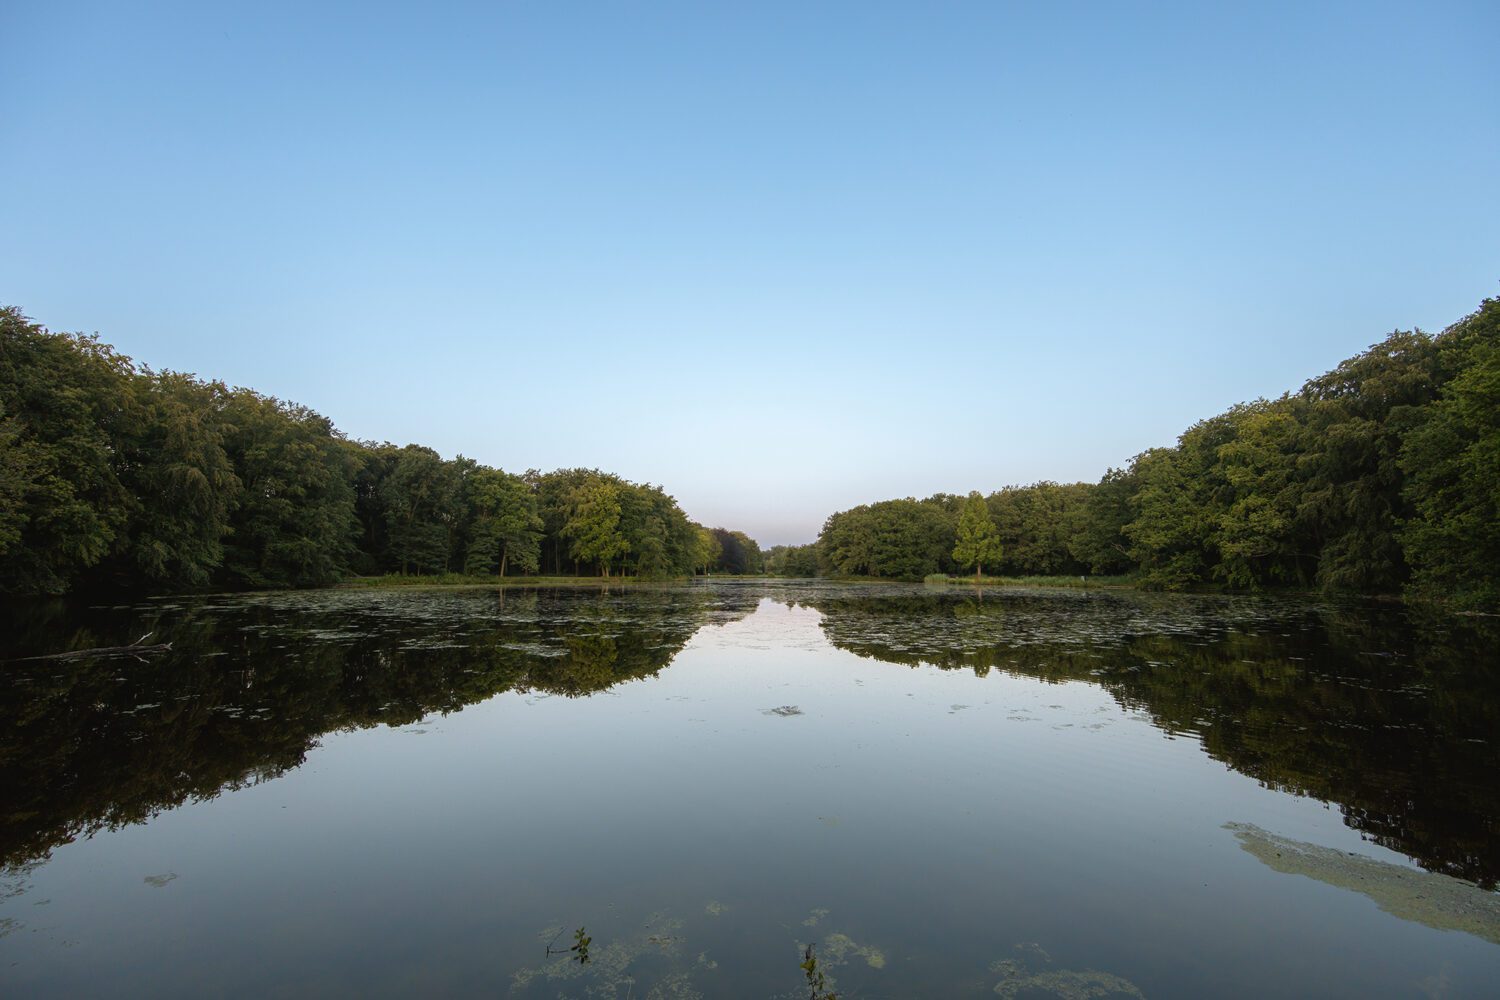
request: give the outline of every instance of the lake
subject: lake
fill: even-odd
[[[1419,615],[1398,605],[1302,599],[721,580],[630,588],[351,590],[160,599],[107,608],[42,603],[6,608],[0,692],[0,995],[37,996],[809,997],[808,944],[824,991],[848,997],[1496,996],[1500,984],[1500,627],[1494,620]],[[18,658],[133,641],[146,633],[174,648],[159,656],[61,661]]]

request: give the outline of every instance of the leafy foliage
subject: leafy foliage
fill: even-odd
[[[1440,397],[1404,439],[1399,462],[1407,477],[1404,496],[1416,515],[1406,522],[1399,538],[1413,567],[1413,588],[1419,592],[1450,596],[1461,604],[1479,608],[1500,608],[1500,443],[1500,299],[1486,300],[1480,311],[1450,330],[1449,342],[1457,374],[1444,386]]]
[[[446,460],[430,447],[349,441],[324,417],[304,407],[186,375],[140,368],[93,337],[52,334],[12,309],[0,310],[0,593],[59,594],[82,587],[181,590],[212,586],[271,588],[328,585],[353,572],[368,574],[535,574],[543,569],[667,578],[702,572],[761,572],[760,548],[745,534],[695,525],[660,486],[636,484],[593,469],[514,475],[461,456]]]
[[[114,550],[126,521],[129,497],[116,464],[114,442],[120,437],[127,409],[130,363],[94,338],[53,334],[27,320],[17,309],[0,309],[0,442],[5,448],[0,464],[0,496],[7,501],[0,513],[0,590],[9,593],[60,593]]]
[[[961,566],[974,566],[976,578],[981,576],[984,562],[997,563],[1001,557],[1003,550],[999,535],[984,499],[978,491],[972,491],[965,502],[960,514],[956,531],[956,543],[951,557]]]
[[[1173,446],[1147,450],[1094,484],[1045,482],[999,490],[984,498],[1000,541],[1000,556],[979,557],[976,540],[985,533],[972,502],[946,495],[862,505],[827,518],[817,546],[824,573],[914,579],[981,564],[1004,576],[1040,576],[1134,573],[1143,587],[1166,589],[1216,586],[1245,591],[1277,586],[1378,593],[1409,592],[1483,610],[1500,608],[1500,300],[1487,300],[1478,311],[1434,337],[1419,331],[1398,331],[1292,394],[1240,405],[1188,427]]]
[[[837,512],[827,519],[815,546],[778,547],[766,554],[744,533],[694,524],[662,489],[586,468],[514,475],[420,446],[347,441],[326,418],[306,408],[182,374],[140,368],[93,337],[50,333],[12,308],[0,309],[0,593],[58,594],[87,585],[172,590],[209,586],[318,586],[357,573],[588,573],[659,578],[701,573],[864,576],[915,579],[972,568],[1004,576],[1135,575],[1148,588],[1311,586],[1329,591],[1409,592],[1490,610],[1500,601],[1500,307],[1491,300],[1438,336],[1400,330],[1287,396],[1240,405],[1188,427],[1173,446],[1147,450],[1093,484],[1044,482],[979,494],[888,500]]]

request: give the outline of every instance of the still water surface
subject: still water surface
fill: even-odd
[[[162,600],[121,608],[8,608],[0,669],[0,996],[171,996],[808,997],[802,948],[813,943],[828,988],[845,997],[1497,996],[1500,976],[1500,638],[1492,621],[1413,618],[1399,607],[1294,600],[735,581],[624,589],[343,591]],[[166,656],[60,662],[16,657],[128,642],[147,631],[174,646]],[[565,951],[579,926],[591,937],[588,965]]]

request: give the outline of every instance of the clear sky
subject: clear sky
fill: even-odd
[[[219,378],[316,407],[352,437],[422,443],[508,469],[595,466],[667,487],[694,519],[746,530],[764,544],[811,541],[828,512],[870,500],[1047,480],[1089,480],[1235,402],[1292,389],[1398,327],[1440,329],[1500,290],[1500,3],[1305,4],[945,3],[136,4],[9,0],[1,5],[0,299],[54,329],[95,331],[141,362]]]

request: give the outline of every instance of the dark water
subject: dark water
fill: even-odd
[[[802,948],[813,943],[826,988],[846,997],[1500,996],[1500,628],[1482,619],[1414,619],[1397,607],[1254,599],[821,585],[736,582],[625,590],[328,592],[155,601],[118,609],[8,608],[0,686],[0,996],[174,996],[808,997]],[[14,657],[129,642],[148,630],[174,650],[159,657],[58,662]],[[562,953],[580,925],[591,939],[588,964]]]

